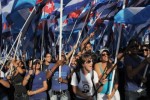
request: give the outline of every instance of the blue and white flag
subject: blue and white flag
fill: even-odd
[[[63,12],[64,15],[67,15],[72,12],[81,8],[82,7],[83,7],[87,4],[88,4],[90,0],[72,0],[64,7]]]

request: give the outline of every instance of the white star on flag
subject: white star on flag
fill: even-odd
[[[51,3],[49,3],[46,5],[48,8],[49,10],[52,6]]]

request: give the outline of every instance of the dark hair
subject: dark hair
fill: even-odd
[[[52,54],[48,52],[44,54],[44,56],[45,58],[47,54],[51,54],[50,55]]]
[[[39,64],[40,64],[40,60],[38,59],[36,59],[33,61],[33,65],[38,63]]]
[[[82,56],[81,54],[80,60],[82,65],[88,58],[90,58],[92,59],[92,53],[90,52],[85,52]]]

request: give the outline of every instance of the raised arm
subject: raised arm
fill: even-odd
[[[50,79],[52,75],[55,71],[61,64],[62,66],[64,62],[62,60],[58,60],[60,61],[57,61],[55,65],[49,70],[47,71],[46,76],[47,79]]]
[[[83,39],[83,42],[81,44],[81,50],[82,52],[85,48],[85,46],[95,34],[93,31],[87,38],[86,37],[84,41]]]
[[[68,60],[71,56],[73,53],[75,49],[76,51],[77,45],[78,44],[75,44],[72,50],[66,55],[66,59]]]

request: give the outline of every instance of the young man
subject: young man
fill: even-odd
[[[44,57],[45,57],[44,60],[42,67],[42,71],[46,72],[50,63],[51,63],[52,57],[50,53],[46,53]]]
[[[95,93],[93,92],[96,92],[94,88],[94,86],[96,86],[98,82],[98,77],[96,72],[94,71],[93,70],[93,61],[92,56],[89,52],[85,52],[81,57],[80,62],[81,60],[81,67],[80,65],[81,69],[80,68],[79,72],[74,72],[72,76],[71,85],[72,85],[73,91],[76,96],[76,100],[93,100],[94,97],[91,96]],[[77,78],[80,77],[80,80]]]
[[[71,71],[69,66],[64,64],[66,63],[66,58],[64,54],[62,54],[61,59],[62,60],[57,61],[54,65],[54,63],[49,65],[49,67],[47,73],[47,79],[52,79],[50,80],[51,82],[51,91],[49,92],[50,98],[50,100],[70,100],[70,95],[68,89],[68,84],[69,76]],[[61,66],[61,77],[59,77],[59,66]]]
[[[140,86],[141,82],[144,82],[142,77],[147,64],[149,64],[150,62],[150,57],[145,57],[144,61],[143,59],[140,59],[142,58],[138,55],[137,50],[137,48],[135,47],[130,48],[132,49],[131,53],[126,55],[124,59],[124,62],[126,70],[127,76],[126,74],[126,79],[125,94],[125,100],[136,100],[144,96],[146,96],[146,94],[145,87],[142,87]],[[144,50],[144,54],[146,54],[147,51]]]

